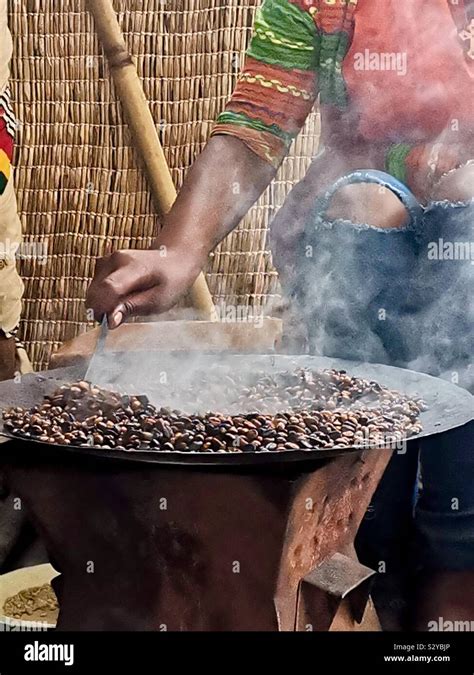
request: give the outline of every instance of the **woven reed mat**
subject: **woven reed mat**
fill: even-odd
[[[92,24],[81,0],[16,0],[10,4],[10,25],[14,42],[11,89],[17,116],[21,122],[15,159],[18,201],[26,241],[47,246],[47,256],[23,261],[20,268],[26,284],[22,336],[36,369],[46,368],[54,348],[89,327],[83,301],[98,256],[121,247],[146,247],[158,223],[141,169],[137,162]],[[215,119],[231,93],[250,34],[254,11],[260,0],[114,0],[130,51],[136,60],[176,185],[180,185],[195,155],[202,149]],[[268,221],[283,201],[292,183],[303,175],[317,144],[318,117],[313,113],[276,180],[236,231],[227,238],[208,262],[207,278],[216,303],[265,306],[278,296],[278,283],[265,239]]]

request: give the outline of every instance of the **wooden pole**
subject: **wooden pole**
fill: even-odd
[[[177,194],[140,79],[127,47],[111,0],[86,0],[87,7],[94,19],[98,36],[107,59],[116,90],[127,119],[134,141],[136,149],[144,164],[153,198],[160,213],[164,214],[168,212],[176,199]],[[206,319],[216,320],[216,310],[204,274],[200,273],[189,293],[191,304]]]

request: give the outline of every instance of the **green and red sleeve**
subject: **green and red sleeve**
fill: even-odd
[[[256,15],[253,36],[247,52],[243,68],[232,96],[225,109],[218,118],[211,135],[224,134],[237,137],[261,158],[277,167],[287,153],[291,143],[302,127],[317,97],[317,69],[319,53],[319,34],[313,15],[316,11],[315,6],[303,0],[265,0]]]

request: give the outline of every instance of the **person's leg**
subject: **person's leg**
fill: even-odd
[[[16,366],[16,356],[15,341],[13,337],[7,337],[3,331],[0,331],[0,381],[10,379],[14,377]]]
[[[309,211],[305,235],[301,241],[297,269],[289,285],[282,279],[284,291],[296,299],[300,313],[309,333],[310,351],[328,356],[382,363],[401,364],[411,357],[413,330],[402,331],[401,314],[411,311],[418,301],[408,292],[417,264],[417,245],[414,231],[407,223],[407,212],[398,199],[390,190],[376,185],[356,184],[342,188],[333,197],[327,213],[323,215]]]
[[[422,486],[415,514],[417,556],[423,571],[420,576],[413,611],[413,626],[421,631],[440,626],[442,621],[474,621],[474,422],[460,429],[455,430],[438,439],[429,439],[422,442],[420,457]],[[425,235],[423,243],[426,256],[425,273],[439,291],[438,296],[426,318],[429,337],[427,347],[431,362],[443,376],[474,392],[474,374],[471,363],[474,350],[474,270],[472,250],[474,223],[474,165],[470,164],[446,175],[439,183],[433,195],[434,204],[427,211]],[[429,250],[437,254],[428,259]]]
[[[415,493],[415,485],[418,468],[418,442],[411,442],[400,452],[395,451],[378,487],[359,529],[356,539],[356,550],[361,562],[377,572],[373,597],[379,617],[384,630],[398,630],[408,624],[409,616],[409,597],[413,570],[411,541],[414,535],[414,524],[413,517]]]
[[[396,195],[387,188],[378,185],[361,183],[363,184],[348,185],[340,189],[334,196],[327,212],[328,221],[343,220],[362,225],[366,224],[371,227],[389,230],[402,228],[408,226],[408,215],[405,208]]]
[[[448,621],[474,621],[474,490],[473,486],[474,468],[474,421],[468,425],[445,434],[439,438],[424,439],[420,444],[421,488],[415,511],[416,545],[416,557],[421,569],[415,606],[413,612],[413,623],[419,630],[429,630],[428,622],[443,618]]]
[[[474,203],[470,201],[474,183],[474,163],[447,174],[441,179],[422,223],[415,231],[406,228],[406,213],[397,198],[390,192],[373,185],[358,184],[345,187],[334,196],[325,218],[315,225],[309,221],[307,235],[301,243],[299,270],[294,287],[284,289],[295,295],[310,335],[311,350],[320,354],[387,363],[445,377],[469,389],[474,389],[474,367],[470,364],[474,350],[474,288],[473,239]],[[365,222],[365,228],[356,226]]]
[[[447,201],[451,203],[468,202],[474,198],[474,161],[451,171],[442,176],[433,190],[431,194],[432,201]]]

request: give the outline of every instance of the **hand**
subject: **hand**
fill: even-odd
[[[202,262],[189,250],[185,251],[161,247],[149,250],[124,250],[118,251],[98,261],[94,278],[88,290],[86,301],[87,306],[93,309],[96,319],[107,313],[109,328],[117,328],[127,317],[164,312],[174,306],[191,287],[201,270]]]

